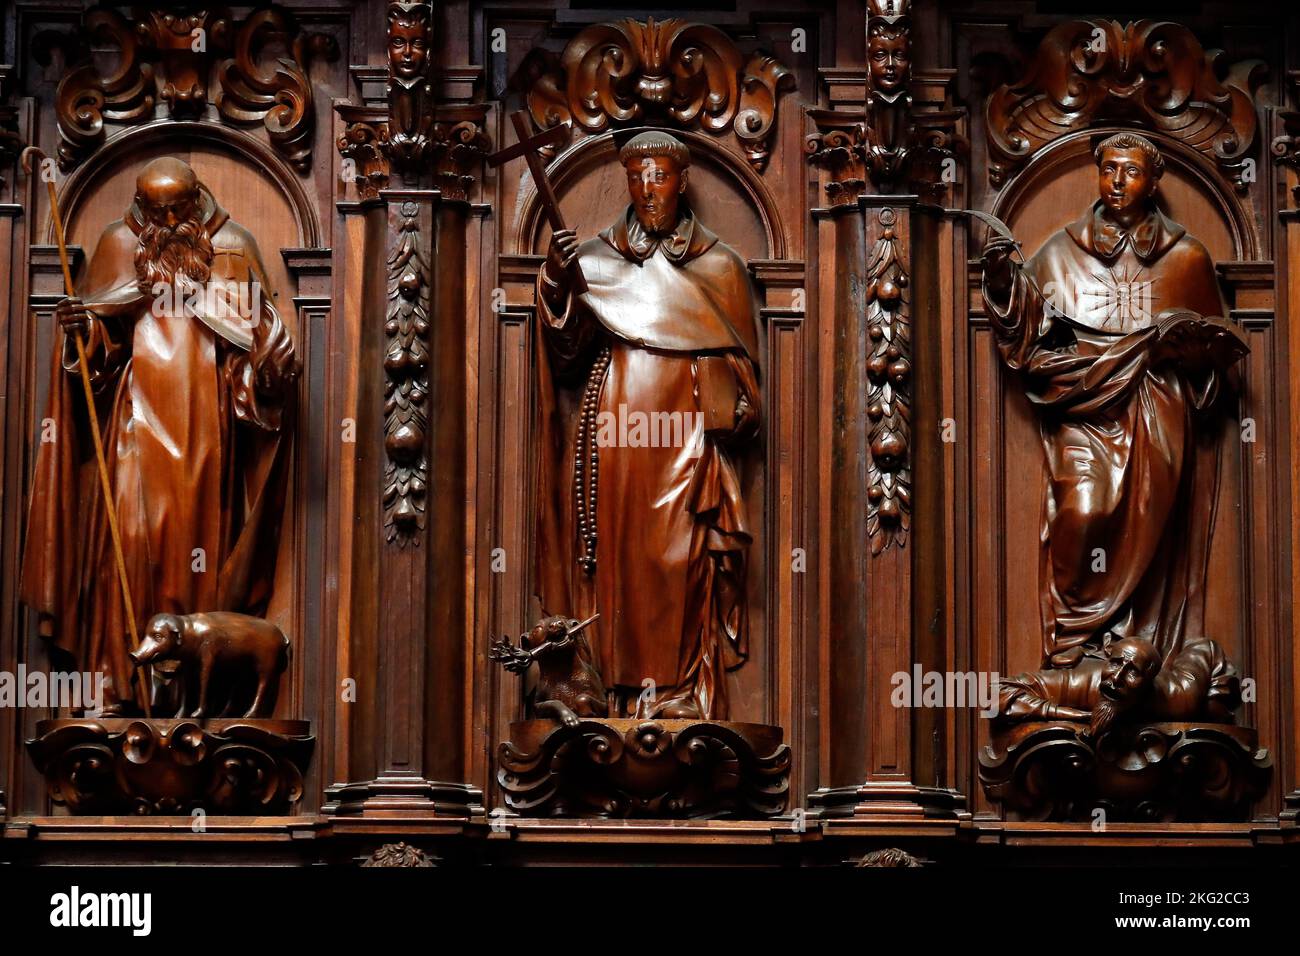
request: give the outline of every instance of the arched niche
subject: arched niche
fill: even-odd
[[[1026,256],[1032,254],[1052,233],[1078,218],[1097,197],[1097,175],[1093,152],[1096,142],[1118,132],[1135,132],[1153,141],[1166,161],[1156,198],[1161,209],[1201,241],[1216,261],[1258,259],[1260,242],[1252,217],[1218,169],[1201,154],[1178,141],[1155,131],[1111,127],[1085,130],[1063,137],[1036,153],[996,196],[994,214],[1006,221],[1022,244]]]
[[[186,161],[232,219],[249,230],[256,240],[275,291],[277,309],[292,322],[295,285],[279,251],[286,248],[319,248],[321,230],[316,210],[299,178],[266,145],[233,128],[211,123],[189,121],[159,123],[128,129],[109,140],[68,178],[60,194],[60,207],[69,243],[82,246],[88,258],[103,228],[124,215],[133,199],[137,174],[152,160],[167,155]],[[47,242],[54,243],[52,224],[47,224]]]
[[[1155,142],[1166,162],[1156,197],[1161,209],[1203,243],[1216,262],[1259,258],[1259,238],[1250,215],[1220,172],[1200,154],[1167,136],[1144,129],[1111,127],[1082,130],[1056,141],[1037,152],[997,195],[992,211],[1009,225],[1029,258],[1053,233],[1079,218],[1098,198],[1094,144],[1118,132],[1135,132]],[[1004,581],[1021,581],[1030,573],[1035,587],[1007,587],[1002,625],[1005,630],[1006,674],[1041,666],[1041,636],[1037,589],[1041,518],[1047,476],[1039,433],[1039,414],[1029,403],[1020,380],[997,361],[1001,385],[1001,451],[1003,483],[996,513],[1000,514],[1005,558]],[[1205,630],[1233,660],[1242,660],[1246,636],[1243,610],[1246,599],[1240,572],[1244,555],[1244,531],[1239,504],[1243,493],[1242,446],[1232,421],[1220,422],[1219,493],[1205,597]],[[1031,555],[1032,571],[1025,561]]]
[[[266,145],[236,129],[214,123],[169,121],[127,129],[110,139],[69,176],[58,199],[68,242],[83,247],[87,262],[105,226],[123,217],[133,200],[137,175],[151,160],[168,155],[192,165],[200,181],[235,222],[248,229],[258,244],[274,292],[273,302],[284,321],[296,332],[300,359],[308,362],[307,330],[300,328],[293,300],[299,290],[280,252],[290,248],[320,248],[322,231],[315,207],[299,177]],[[290,477],[280,535],[275,580],[266,616],[296,641],[302,636],[296,592],[302,517],[298,513],[298,476]],[[285,714],[298,705],[301,688],[285,686],[278,706]],[[300,392],[297,435],[301,436],[303,415],[308,414]],[[55,243],[52,223],[46,223],[46,243]],[[295,453],[294,471],[301,469],[301,458]]]
[[[666,131],[688,145],[692,159],[686,196],[697,216],[746,260],[785,258],[785,230],[775,199],[761,177],[743,160],[704,134],[675,129]],[[617,159],[617,149],[612,131],[577,141],[551,164],[548,173],[568,226],[584,240],[609,226],[629,202],[625,174]],[[528,179],[521,188],[518,199],[520,211],[512,247],[519,253],[544,252],[550,235],[534,183]],[[651,127],[620,130],[620,140],[646,130]]]
[[[746,579],[749,614],[749,656],[744,665],[727,673],[732,720],[761,722],[771,719],[776,703],[772,695],[775,637],[769,626],[769,594],[768,517],[775,503],[769,499],[766,451],[772,405],[767,337],[759,317],[759,364],[764,413],[764,436],[746,451],[741,490],[748,510],[748,525],[754,539],[748,552]],[[785,258],[787,229],[770,189],[749,164],[705,134],[672,129],[666,131],[689,146],[692,158],[686,196],[698,218],[747,261]],[[626,174],[617,157],[618,148],[611,132],[577,141],[550,164],[547,171],[568,227],[575,230],[580,240],[589,239],[612,224],[629,203]],[[551,232],[533,182],[527,178],[520,185],[514,205],[514,226],[502,239],[506,248],[522,254],[545,253]],[[620,142],[650,127],[620,130]]]

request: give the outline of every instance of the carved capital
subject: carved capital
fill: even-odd
[[[759,50],[746,58],[729,37],[716,27],[675,18],[660,21],[650,18],[645,22],[629,19],[589,26],[574,37],[559,56],[538,48],[527,57],[512,80],[511,87],[524,92],[531,118],[540,131],[568,123],[589,133],[600,133],[611,127],[652,124],[701,129],[710,133],[732,132],[750,163],[760,170],[767,164],[780,94],[795,87],[795,75],[774,57]]]
[[[1037,150],[1072,132],[1109,121],[1157,130],[1191,147],[1215,162],[1243,190],[1243,160],[1255,141],[1257,120],[1253,92],[1261,74],[1261,61],[1245,61],[1223,70],[1221,50],[1206,51],[1190,29],[1175,23],[1145,20],[1123,26],[1117,22],[1097,19],[1072,21],[1055,26],[1043,39],[1028,70],[1018,82],[1001,86],[990,95],[986,110],[990,182],[998,187]]]
[[[434,181],[445,199],[466,202],[475,177],[471,174],[483,161],[491,147],[491,142],[481,125],[481,116],[476,119],[471,118],[461,119],[452,118],[435,123],[431,131],[430,151],[434,172]]]
[[[1282,132],[1271,141],[1271,151],[1276,163],[1290,168],[1295,171],[1298,178],[1297,184],[1292,188],[1293,202],[1300,207],[1300,108],[1281,111],[1277,115],[1282,125]],[[1293,103],[1300,107],[1300,71],[1290,71],[1288,77]]]
[[[389,159],[385,147],[386,127],[382,121],[357,120],[349,123],[336,145],[339,153],[344,160],[343,180],[353,182],[361,199],[373,199],[378,197],[380,190],[388,187],[390,175]]]
[[[827,110],[809,110],[808,115],[818,127],[818,132],[808,135],[805,141],[805,153],[809,162],[827,169],[831,178],[825,188],[832,203],[838,205],[854,202],[865,191],[868,144],[866,124],[862,114],[844,113]]]

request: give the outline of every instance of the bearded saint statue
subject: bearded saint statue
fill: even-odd
[[[152,614],[225,610],[264,614],[273,582],[278,522],[283,506],[295,383],[300,370],[293,335],[272,304],[273,293],[255,239],[219,206],[189,165],[172,157],[152,161],[138,177],[135,199],[123,218],[109,225],[99,239],[78,294],[56,306],[60,333],[55,347],[46,418],[54,423],[53,438],[38,445],[19,597],[38,617],[39,632],[56,650],[68,653],[82,670],[105,674],[104,713],[134,713],[151,689],[133,683],[130,639],[105,508],[115,508],[139,634]],[[111,501],[104,501],[87,437],[89,427],[73,335],[83,334],[112,493]]]
[[[631,202],[609,228],[580,244],[572,229],[555,232],[537,282],[539,324],[546,348],[539,358],[538,378],[542,453],[539,457],[537,528],[538,596],[545,611],[585,618],[600,614],[589,633],[596,665],[612,695],[611,716],[727,719],[726,673],[747,657],[746,560],[751,540],[742,488],[742,454],[759,429],[757,294],[743,259],[699,220],[684,199],[691,156],[685,144],[665,133],[654,131],[633,136],[619,151]],[[614,434],[613,420],[686,423],[673,434]],[[586,291],[575,290],[575,264],[588,284]]]

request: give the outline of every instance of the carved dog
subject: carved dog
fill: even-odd
[[[535,660],[538,664],[539,674],[533,709],[535,716],[551,718],[567,726],[576,726],[581,717],[606,716],[608,709],[605,687],[598,672],[591,662],[591,650],[582,632],[597,616],[582,622],[561,616],[546,616],[520,638],[519,646],[515,647],[505,638],[493,643],[489,657],[513,673],[523,674]]]
[[[280,675],[287,667],[290,649],[288,639],[278,627],[263,619],[231,612],[211,612],[185,615],[157,614],[148,622],[140,647],[129,655],[137,668],[147,664],[175,662],[176,678],[182,681],[187,695],[192,688],[197,691],[198,704],[190,717],[201,718],[209,713],[210,690],[215,682],[227,688],[229,694],[218,710],[223,713],[234,705],[234,692],[239,686],[256,685],[251,702],[244,718],[263,717],[272,709]],[[186,702],[183,696],[177,712],[183,711]]]

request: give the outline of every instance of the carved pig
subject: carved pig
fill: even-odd
[[[210,689],[215,683],[228,689],[229,699],[222,701],[218,712],[231,707],[236,688],[256,685],[245,718],[266,716],[273,705],[280,674],[288,667],[289,641],[279,628],[264,619],[232,612],[210,612],[185,615],[157,614],[150,619],[139,649],[130,654],[135,666],[176,661],[179,676],[187,688],[197,687],[198,705],[190,717],[201,718],[209,714]]]

